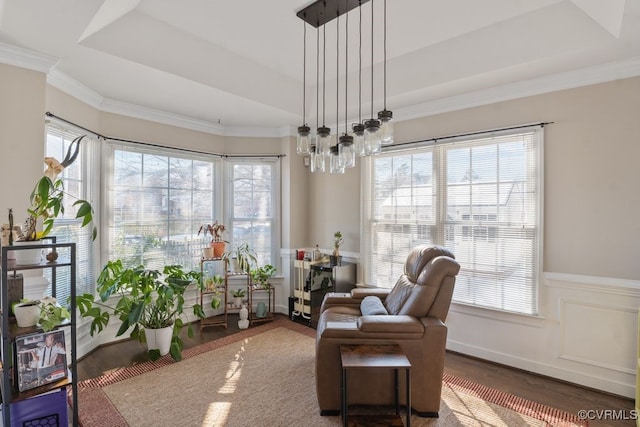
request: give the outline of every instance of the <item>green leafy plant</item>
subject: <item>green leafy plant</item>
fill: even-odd
[[[122,322],[115,336],[120,336],[131,329],[130,337],[145,343],[144,328],[153,329],[173,326],[173,333],[170,350],[171,357],[178,362],[182,357],[183,342],[179,336],[184,324],[182,317],[185,313],[184,293],[188,285],[201,278],[198,272],[185,272],[180,266],[174,265],[165,266],[161,274],[159,270],[145,269],[142,265],[135,268],[124,268],[121,260],[107,262],[98,279],[98,292],[100,297],[97,301],[93,294],[85,294],[76,298],[78,308],[82,317],[92,318],[90,334],[99,333],[108,325],[111,315],[116,317]],[[197,304],[193,306],[193,314],[199,318],[205,318],[201,305]],[[153,361],[160,357],[159,350],[149,350],[149,356]],[[114,305],[107,303],[112,296],[119,297]],[[188,336],[193,337],[192,327],[188,323]]]
[[[333,252],[333,256],[339,256],[339,249],[341,245],[343,242],[343,236],[341,232],[342,231],[337,231],[334,233],[333,240],[333,244],[334,248]]]
[[[218,309],[221,305],[223,293],[221,289],[224,283],[224,277],[218,274],[204,278],[204,290],[201,286],[201,289],[211,293],[211,307],[214,309]]]
[[[257,256],[254,250],[250,248],[249,243],[244,243],[240,244],[234,244],[234,248],[232,250],[224,252],[222,258],[228,261],[230,261],[235,258],[239,272],[247,272],[251,271],[252,266],[257,263]]]
[[[231,291],[231,295],[235,298],[241,298],[245,296],[246,295],[246,291],[244,289],[240,288],[241,289],[236,289]]]
[[[273,265],[268,264],[257,268],[251,271],[251,276],[253,280],[263,288],[266,289],[269,287],[269,279],[276,273],[276,269]]]
[[[79,146],[85,134],[73,140],[63,161],[59,162],[51,157],[46,157],[44,161],[47,166],[44,176],[38,180],[30,195],[31,206],[27,209],[28,217],[23,227],[18,234],[18,240],[27,241],[34,241],[46,236],[50,233],[53,228],[55,219],[60,215],[64,214],[64,196],[73,197],[72,195],[64,191],[64,182],[57,176],[74,161],[79,152]],[[91,204],[87,200],[79,199],[73,203],[73,207],[77,207],[76,218],[82,219],[82,227],[92,225],[92,239],[97,238],[97,227],[93,224],[94,216],[94,211]],[[38,219],[42,219],[43,229],[40,233],[36,231]]]
[[[66,308],[61,306],[56,303],[56,299],[52,297],[45,297],[40,302],[40,306],[39,325],[44,332],[52,331],[57,326],[66,321],[70,321],[71,317],[70,313]]]
[[[11,310],[15,313],[17,304],[18,305],[25,307],[37,306],[38,314],[38,318],[37,323],[44,332],[49,332],[66,321],[70,321],[71,317],[69,310],[65,307],[60,306],[57,302],[55,298],[49,296],[39,300],[21,299],[20,301],[14,302],[11,306]]]

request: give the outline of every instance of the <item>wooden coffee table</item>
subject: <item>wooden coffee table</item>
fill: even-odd
[[[342,368],[342,405],[343,425],[346,427],[350,425],[370,425],[403,426],[402,421],[399,415],[399,394],[398,369],[405,369],[406,379],[406,427],[410,427],[411,409],[410,362],[398,345],[340,345]],[[347,370],[352,369],[366,369],[369,368],[385,368],[394,369],[395,407],[395,416],[378,415],[372,416],[361,415],[353,416],[353,421],[349,424],[348,417]]]

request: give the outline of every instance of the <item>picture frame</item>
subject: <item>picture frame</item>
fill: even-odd
[[[53,331],[20,336],[15,338],[16,381],[17,387],[20,392],[58,381],[68,377],[67,358],[65,332],[62,328]]]

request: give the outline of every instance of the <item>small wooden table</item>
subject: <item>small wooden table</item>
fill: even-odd
[[[376,422],[384,422],[380,425],[387,425],[391,426],[402,425],[402,421],[399,417],[399,396],[398,369],[405,369],[406,377],[406,427],[410,427],[411,411],[411,397],[410,374],[411,363],[398,345],[340,345],[342,368],[342,406],[343,424],[345,427],[349,426],[348,417],[347,374],[348,369],[385,368],[394,369],[395,407],[395,416],[383,421],[379,415],[375,417]],[[370,420],[371,417],[364,416]]]

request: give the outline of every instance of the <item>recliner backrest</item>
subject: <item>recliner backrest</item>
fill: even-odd
[[[456,275],[460,267],[453,254],[448,249],[436,245],[431,246],[419,246],[410,251],[405,264],[405,273],[401,275],[396,284],[384,301],[385,307],[390,314],[410,315],[417,317],[424,317],[428,315],[436,299],[437,317],[443,321],[448,311]],[[443,295],[439,295],[444,282]]]

